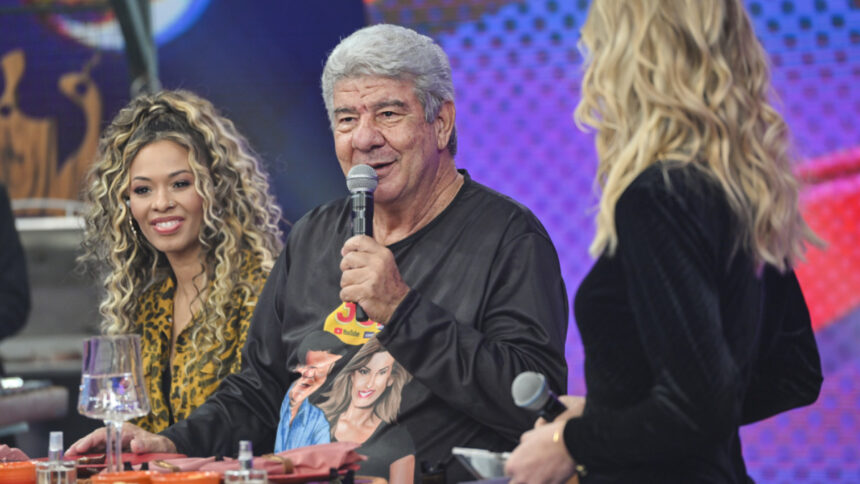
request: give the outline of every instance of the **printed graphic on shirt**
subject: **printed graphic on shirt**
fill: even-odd
[[[383,325],[377,323],[371,320],[360,322],[355,319],[356,315],[355,303],[343,303],[325,319],[325,323],[324,330],[335,335],[343,342],[350,345],[360,345],[366,342],[383,328]]]
[[[415,447],[410,435],[397,421],[403,390],[412,377],[374,337],[384,326],[371,321],[363,323],[355,321],[355,304],[345,303],[326,318],[323,330],[312,331],[299,343],[296,356],[299,363],[294,369],[298,376],[287,392],[282,403],[275,447],[276,452],[304,446],[335,441],[349,441],[361,444],[357,452],[369,458],[362,465],[360,474],[383,477],[390,482],[412,482],[415,471]]]
[[[347,354],[351,348],[343,343],[335,336],[325,331],[317,330],[306,335],[299,344],[297,350],[297,364],[292,370],[299,375],[289,388],[280,408],[280,421],[276,436],[275,451],[279,452],[299,447],[330,442],[330,428],[322,412],[307,400],[313,394],[325,383],[335,364]]]
[[[415,456],[414,444],[406,430],[396,425],[396,420],[400,407],[403,389],[412,377],[376,339],[372,337],[333,379],[330,390],[322,393],[319,405],[330,425],[332,440],[356,442],[362,444],[356,451],[369,459],[361,466],[361,474],[384,477],[391,483],[398,480],[392,478],[396,476],[407,478],[411,482],[414,476]]]

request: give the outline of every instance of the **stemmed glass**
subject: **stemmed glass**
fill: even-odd
[[[121,335],[117,336],[99,336],[88,339],[84,342],[82,376],[78,405],[78,413],[91,418],[104,420],[106,428],[106,472],[119,472],[123,470],[121,433],[123,421],[146,415],[150,408],[143,381],[140,346],[140,337],[136,335]]]

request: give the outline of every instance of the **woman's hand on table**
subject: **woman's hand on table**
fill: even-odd
[[[122,430],[122,448],[135,453],[177,453],[176,447],[173,442],[166,437],[148,432],[130,423],[124,423]],[[104,450],[106,437],[105,428],[99,428],[76,442],[66,450],[66,456],[75,456]]]

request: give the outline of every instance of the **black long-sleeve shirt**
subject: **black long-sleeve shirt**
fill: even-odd
[[[747,481],[738,434],[738,426],[816,400],[821,382],[820,363],[804,299],[793,273],[782,275],[769,266],[759,278],[753,259],[739,243],[738,223],[720,188],[697,168],[655,165],[642,172],[618,199],[615,216],[619,244],[615,256],[600,256],[575,296],[575,312],[585,351],[586,407],[582,417],[568,421],[564,433],[565,443],[574,459],[588,468],[588,476],[582,482],[734,483]]]
[[[395,424],[407,429],[416,449],[416,477],[420,472],[420,462],[447,462],[449,483],[472,479],[450,459],[452,446],[512,450],[522,432],[533,426],[534,416],[514,406],[510,389],[513,378],[523,370],[545,373],[554,391],[565,391],[567,374],[564,349],[567,326],[566,294],[555,249],[542,225],[525,207],[474,182],[465,173],[466,182],[450,205],[423,229],[390,246],[403,279],[411,289],[390,320],[375,336],[412,378],[403,389]],[[339,298],[341,247],[349,235],[350,208],[346,199],[317,208],[297,222],[258,302],[243,356],[243,371],[227,377],[218,392],[188,418],[164,432],[183,454],[233,454],[240,439],[253,439],[255,452],[271,451],[283,396],[297,375],[291,371],[302,364],[295,351],[304,338],[313,331],[325,330],[348,342],[379,329],[369,324],[361,326],[349,319],[342,328],[334,319],[346,314]],[[337,365],[310,403],[321,403],[342,365]]]
[[[25,255],[16,230],[10,202],[5,186],[0,185],[0,340],[12,335],[24,326],[30,309],[30,294]]]

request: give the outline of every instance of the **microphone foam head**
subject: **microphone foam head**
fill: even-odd
[[[546,379],[542,374],[530,371],[526,371],[519,374],[513,382],[511,390],[515,404],[519,407],[534,411],[540,411],[544,406],[549,398],[549,394]]]
[[[361,192],[373,192],[376,188],[378,184],[378,179],[375,170],[367,164],[360,164],[351,168],[348,173],[346,180],[347,187],[350,193]]]

